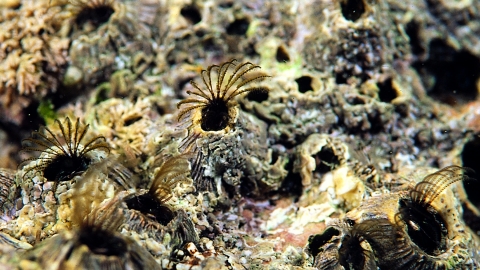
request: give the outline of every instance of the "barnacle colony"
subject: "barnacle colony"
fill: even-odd
[[[72,230],[63,232],[44,241],[40,244],[29,250],[22,256],[20,264],[30,269],[155,269],[161,269],[153,257],[133,240],[119,233],[118,230],[125,220],[122,210],[118,205],[121,200],[116,199],[109,200],[99,204],[92,197],[92,191],[95,198],[99,190],[90,191],[77,189],[73,198],[73,212],[72,221],[76,227]],[[92,183],[86,183],[88,187],[93,187]]]
[[[309,252],[315,256],[315,266],[319,269],[372,269],[372,265],[381,269],[473,269],[475,265],[475,260],[473,252],[476,248],[472,237],[461,220],[458,205],[454,205],[453,194],[451,190],[443,191],[452,183],[466,179],[464,168],[457,166],[449,166],[427,176],[420,182],[408,191],[400,191],[367,200],[358,208],[349,212],[343,220],[334,219],[324,233],[310,238]]]

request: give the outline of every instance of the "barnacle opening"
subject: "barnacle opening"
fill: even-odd
[[[85,227],[80,230],[78,238],[79,243],[87,246],[92,253],[100,255],[111,256],[115,256],[119,257],[124,255],[127,251],[127,244],[124,239],[120,238],[116,236],[112,233],[108,231],[99,229],[95,227]]]
[[[40,156],[36,158],[30,158],[23,161],[21,165],[31,161],[37,161],[37,164],[25,169],[24,178],[32,172],[35,173],[41,172],[43,176],[49,181],[53,181],[57,182],[66,181],[86,171],[92,162],[92,158],[89,156],[89,152],[99,149],[106,152],[110,152],[110,147],[106,142],[104,136],[98,136],[88,140],[83,144],[82,142],[85,138],[90,125],[82,125],[78,117],[74,126],[68,117],[62,123],[58,118],[55,122],[60,130],[60,134],[55,134],[52,130],[47,127],[42,127],[43,131],[33,132],[31,137],[23,140],[22,144],[24,145],[22,151],[27,152],[39,152]]]
[[[379,87],[379,92],[378,94],[380,101],[388,103],[398,97],[397,91],[396,91],[394,87],[392,78],[391,77],[382,82],[378,82],[377,85],[378,89]]]
[[[429,206],[425,207],[424,205],[415,202],[410,199],[401,199],[399,202],[399,211],[402,222],[406,225],[407,233],[412,241],[422,250],[429,255],[437,255],[444,252],[446,248],[446,239],[448,234],[447,225],[443,218],[433,207]]]
[[[47,180],[52,181],[65,181],[70,179],[77,175],[82,173],[87,170],[88,166],[91,162],[91,159],[85,156],[77,156],[59,155],[54,158],[43,170],[43,175]]]
[[[83,0],[71,0],[70,2],[78,8],[78,13],[75,19],[75,24],[80,27],[85,27],[87,24],[95,28],[107,22],[115,11],[113,7],[114,0],[97,0],[93,1]]]
[[[261,86],[253,86],[247,87],[247,85],[255,81],[260,81],[270,76],[253,72],[261,67],[249,62],[242,63],[237,65],[235,58],[220,65],[213,65],[201,71],[204,88],[202,88],[192,80],[191,85],[195,88],[191,91],[187,91],[190,97],[181,101],[177,104],[177,108],[181,108],[177,120],[180,121],[184,119],[192,122],[188,125],[189,134],[187,146],[190,146],[196,139],[191,137],[196,135],[201,132],[193,133],[191,131],[198,126],[203,131],[216,131],[225,130],[229,127],[233,127],[237,114],[236,102],[234,98],[239,95],[246,93],[257,92],[265,92],[269,90]]]
[[[341,0],[340,3],[342,14],[344,18],[351,21],[355,21],[359,19],[365,11],[366,9],[365,5],[364,0]]]
[[[369,251],[365,249],[362,245],[364,241],[361,237],[354,235],[346,235],[343,240],[341,246],[339,250],[339,263],[346,269],[355,269],[353,270],[362,269],[374,269],[370,267],[364,267],[368,264],[367,261],[372,260],[372,256]]]
[[[202,115],[201,122],[201,126],[202,130],[207,131],[218,131],[223,129],[227,127],[232,117],[229,113],[229,109],[227,105],[227,102],[220,98],[214,98],[202,109],[201,114]]]
[[[285,62],[289,62],[290,61],[290,57],[288,52],[285,47],[286,46],[281,45],[277,48],[275,57],[277,61],[277,62],[281,63]]]
[[[340,161],[339,156],[336,155],[335,151],[332,147],[326,146],[324,146],[320,151],[313,156],[315,159],[315,164],[316,164],[314,172],[321,173],[326,173],[333,170],[334,169],[340,165]]]
[[[312,78],[309,76],[303,76],[296,79],[295,78],[295,83],[296,81],[298,87],[298,91],[302,93],[305,93],[309,91],[313,91],[312,82]]]
[[[250,23],[248,19],[246,18],[239,18],[241,19],[237,19],[227,26],[226,30],[227,34],[232,35],[239,35],[237,36],[245,35],[248,29]]]
[[[250,101],[254,101],[260,103],[264,101],[268,100],[269,94],[269,93],[268,89],[264,88],[263,88],[256,91],[252,91],[247,94],[246,98]]]
[[[160,224],[166,225],[175,217],[175,213],[171,210],[169,206],[165,204],[172,196],[174,186],[179,183],[187,181],[187,177],[190,173],[189,163],[188,159],[189,155],[187,154],[167,159],[156,173],[150,188],[147,193],[137,195],[125,200],[128,208],[139,211],[146,216]]]
[[[128,208],[139,211],[148,217],[162,225],[166,225],[175,217],[174,213],[167,205],[160,203],[158,199],[149,193],[145,193],[145,194],[133,197],[125,201]]]
[[[197,6],[193,5],[185,5],[187,6],[182,7],[180,11],[180,14],[192,24],[196,24],[200,22],[202,18],[199,10]]]

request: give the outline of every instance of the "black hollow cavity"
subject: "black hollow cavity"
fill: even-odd
[[[249,92],[246,97],[249,101],[262,102],[266,100],[268,100],[269,95],[269,91],[266,89],[261,88],[261,89],[254,90]]]
[[[87,23],[91,23],[93,26],[97,27],[107,22],[112,14],[114,13],[114,9],[111,6],[107,5],[99,5],[101,6],[91,7],[84,7],[78,15],[75,21],[76,25],[81,26]]]
[[[389,78],[382,82],[378,82],[377,85],[379,89],[379,97],[380,101],[388,103],[397,98],[397,93],[393,86],[393,82],[392,78]]]
[[[463,166],[471,169],[475,172],[471,177],[475,179],[479,179],[480,168],[480,164],[478,161],[478,153],[480,153],[480,137],[476,136],[465,144],[461,153],[461,157]],[[480,181],[462,181],[466,191],[469,200],[478,207],[480,207],[480,196],[478,196],[478,192],[480,189]]]
[[[417,21],[413,20],[406,24],[405,31],[409,38],[409,42],[411,49],[412,54],[417,55],[421,55],[425,53],[426,51],[422,44],[420,36],[420,25]]]
[[[315,172],[322,173],[326,173],[332,170],[339,165],[340,165],[340,161],[338,157],[334,153],[333,149],[329,147],[323,147],[318,153],[314,155],[315,160],[316,164]]]
[[[339,256],[340,254],[339,263],[346,269],[355,269],[353,270],[362,269],[368,269],[364,267],[366,260],[365,256],[365,251],[361,245],[361,240],[357,237],[348,235],[343,239],[341,247],[339,250]],[[350,267],[353,266],[353,268]]]
[[[129,126],[142,119],[142,116],[139,116],[135,117],[125,120],[124,125],[125,126]]]
[[[218,131],[223,129],[227,127],[230,120],[229,110],[227,104],[224,100],[220,98],[216,98],[209,102],[201,111],[201,126],[202,130],[207,131]]]
[[[421,249],[427,254],[435,256],[445,251],[446,247],[447,228],[444,220],[439,213],[430,207],[426,207],[420,204],[407,199],[402,199],[399,203],[400,207],[399,211],[402,221],[407,225],[407,232],[411,240]]]
[[[313,91],[313,88],[311,84],[312,82],[312,78],[309,76],[303,76],[299,78],[298,78],[294,81],[296,81],[298,87],[298,91],[302,93],[306,93],[308,91]]]
[[[47,165],[43,171],[43,176],[49,181],[55,181],[60,182],[69,180],[75,176],[80,174],[87,170],[88,166],[91,162],[89,158],[85,156],[76,156],[58,155]]]
[[[158,199],[153,196],[149,193],[147,193],[142,195],[133,197],[125,201],[128,208],[139,211],[143,214],[162,225],[167,225],[175,216],[173,211],[167,206],[159,202]]]
[[[290,59],[289,55],[284,46],[279,46],[277,49],[276,54],[276,58],[277,62],[283,63],[284,62],[289,62],[290,60]]]
[[[201,20],[201,16],[200,12],[196,6],[192,5],[186,5],[188,6],[184,6],[180,11],[180,14],[192,24],[196,24],[200,22]]]
[[[291,157],[285,167],[285,169],[288,173],[285,178],[282,182],[280,189],[279,189],[281,193],[286,194],[289,196],[293,196],[297,202],[299,197],[303,194],[303,190],[302,179],[301,175],[293,170],[294,166],[294,159],[292,158]]]
[[[334,236],[338,236],[340,235],[340,231],[332,227],[328,227],[322,234],[318,234],[310,236],[308,240],[308,249],[309,253],[313,255],[315,257],[318,253],[322,251],[322,246],[324,246],[327,242],[331,241]]]
[[[245,35],[248,29],[249,25],[249,20],[245,18],[240,18],[242,19],[237,19],[233,22],[227,26],[226,30],[228,35]]]
[[[473,230],[475,234],[480,235],[480,216],[477,216],[466,204],[462,204],[463,211],[463,215],[462,217],[465,222],[470,229]]]
[[[127,244],[122,238],[118,237],[107,231],[96,228],[86,227],[88,228],[82,228],[79,234],[79,242],[87,246],[92,253],[99,255],[110,256],[114,256],[119,257],[124,255],[127,251]]]
[[[365,5],[364,0],[341,0],[340,3],[342,13],[345,19],[352,21],[355,21],[359,19],[365,11]]]
[[[419,74],[426,89],[428,95],[444,103],[451,105],[463,104],[476,99],[478,95],[477,82],[480,78],[480,58],[465,50],[457,51],[443,40],[439,39],[433,39],[429,45],[429,56],[427,60],[415,62],[413,66]]]

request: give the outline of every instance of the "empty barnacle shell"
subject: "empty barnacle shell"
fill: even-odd
[[[325,173],[332,170],[340,165],[345,164],[349,156],[348,146],[337,139],[325,134],[311,134],[296,150],[297,157],[294,164],[294,171],[300,173],[302,179],[302,183],[304,186],[308,186],[312,184],[316,173]]]
[[[87,170],[90,164],[95,160],[103,156],[93,152],[100,150],[108,153],[110,149],[103,136],[96,136],[83,142],[86,137],[89,125],[82,125],[78,117],[74,127],[67,116],[62,124],[59,119],[54,120],[61,134],[57,135],[49,127],[43,127],[42,131],[38,131],[33,132],[31,137],[23,141],[24,147],[21,151],[30,152],[39,152],[41,156],[25,159],[22,164],[30,163],[23,168],[23,182],[29,177],[33,178],[38,172],[48,181],[52,181],[56,183],[69,180]]]
[[[82,193],[76,193],[72,199],[74,207],[72,221],[77,226],[72,230],[61,233],[40,243],[23,255],[20,264],[26,266],[30,269],[74,269],[161,269],[153,257],[133,240],[124,236],[117,231],[124,221],[123,211],[119,206],[121,198],[106,200],[97,206],[89,199],[85,199]],[[123,192],[118,194],[123,197]]]
[[[370,258],[374,258],[377,266],[381,269],[475,269],[478,265],[478,259],[477,248],[474,239],[461,220],[461,207],[454,195],[447,187],[453,183],[465,179],[464,168],[457,166],[449,166],[429,175],[409,190],[380,195],[365,200],[360,207],[349,212],[343,220],[335,219],[323,234],[312,237],[309,246],[310,253],[315,256],[315,265],[321,269],[370,269],[356,266],[370,262]],[[361,250],[355,250],[355,246],[362,246],[363,257],[356,256]],[[348,240],[357,238],[355,241]]]

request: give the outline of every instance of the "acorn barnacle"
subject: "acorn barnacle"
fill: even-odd
[[[378,257],[382,258],[380,265],[392,269],[466,269],[472,267],[472,256],[469,252],[472,244],[472,239],[461,220],[461,216],[454,204],[453,193],[442,194],[447,187],[456,182],[468,179],[465,173],[468,169],[453,165],[444,168],[427,176],[408,192],[407,196],[400,196],[398,203],[398,212],[395,216],[394,231],[395,238],[390,248],[383,244],[378,246],[376,251]]]
[[[179,182],[187,182],[190,174],[189,164],[188,159],[183,155],[179,156],[170,158],[166,160],[155,174],[153,181],[147,192],[140,192],[131,197],[126,199],[125,201],[129,209],[137,211],[141,213],[140,217],[142,225],[151,225],[151,220],[162,225],[167,225],[175,216],[173,210],[165,203],[172,198],[173,193],[173,189]]]
[[[87,170],[90,164],[96,159],[102,158],[104,153],[109,153],[110,147],[103,136],[98,136],[87,139],[87,133],[89,126],[81,124],[78,118],[74,126],[71,121],[67,116],[63,123],[57,119],[55,122],[59,130],[59,135],[47,127],[42,127],[40,131],[33,132],[31,137],[22,141],[23,147],[22,151],[27,152],[40,152],[39,157],[30,158],[23,161],[20,165],[32,162],[24,168],[23,181],[29,177],[33,178],[36,174],[40,173],[47,181],[53,181],[56,183],[69,180]],[[94,150],[99,150],[102,154]]]
[[[238,113],[237,103],[234,98],[244,93],[268,91],[268,89],[264,87],[256,85],[252,86],[247,86],[256,81],[260,81],[271,76],[263,74],[255,73],[261,67],[250,62],[239,63],[234,59],[219,65],[213,65],[209,67],[201,72],[204,88],[201,88],[193,79],[190,83],[194,89],[186,92],[190,97],[177,103],[177,108],[179,108],[178,121],[185,120],[188,124],[188,129],[189,135],[184,143],[188,146],[192,144],[197,137],[204,132],[223,131],[227,132],[234,127]]]

